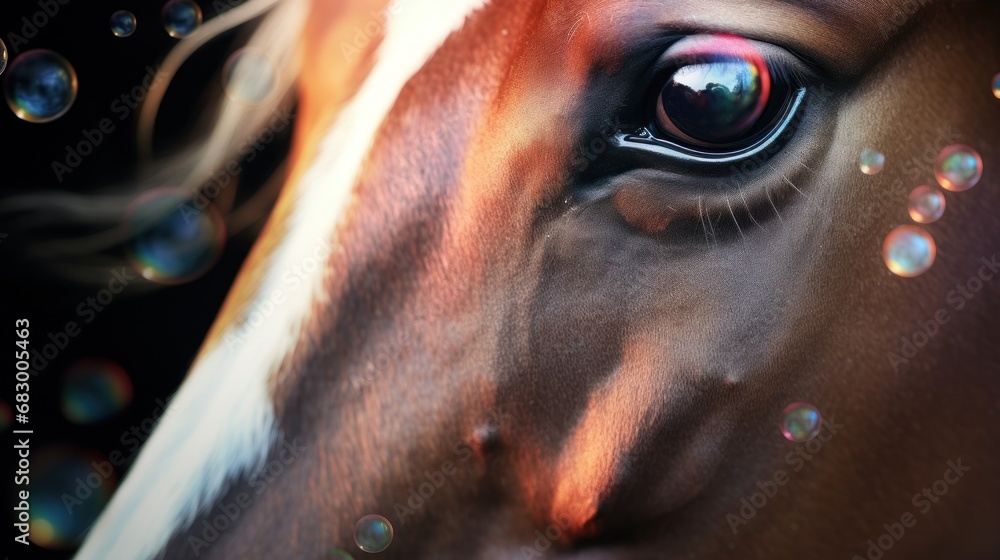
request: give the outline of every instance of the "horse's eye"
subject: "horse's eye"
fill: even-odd
[[[639,117],[644,131],[641,141],[656,143],[695,158],[716,159],[739,153],[759,144],[781,128],[782,121],[788,119],[796,97],[801,97],[803,87],[801,67],[787,52],[772,46],[729,35],[698,35],[679,40],[664,52],[653,70],[642,95],[643,115],[633,115],[625,120]]]
[[[726,147],[738,142],[753,131],[768,105],[770,93],[770,77],[766,67],[759,67],[755,61],[737,58],[685,65],[675,69],[668,77],[656,99],[655,120],[660,131],[681,141],[705,148]]]

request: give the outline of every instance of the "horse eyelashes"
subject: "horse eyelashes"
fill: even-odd
[[[823,107],[824,95],[810,95],[811,85],[824,83],[813,69],[783,48],[729,35],[694,35],[680,38],[668,46],[650,71],[637,84],[624,107],[617,114],[612,133],[601,133],[602,157],[581,161],[574,194],[582,201],[609,200],[629,225],[657,237],[693,234],[720,241],[731,228],[732,237],[741,238],[748,227],[756,228],[769,218],[781,219],[781,208],[803,192],[794,185],[798,169],[789,161],[802,162],[804,149],[815,149],[816,142],[793,143],[810,115],[814,114],[813,100]]]

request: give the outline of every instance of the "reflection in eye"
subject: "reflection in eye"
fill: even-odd
[[[610,144],[616,157],[597,167],[596,177],[633,170],[639,172],[623,181],[598,181],[578,189],[582,196],[598,199],[609,194],[615,208],[628,225],[648,235],[677,240],[690,234],[712,240],[743,238],[743,224],[757,224],[772,213],[778,216],[779,205],[790,199],[798,188],[787,179],[772,191],[768,171],[759,171],[764,165],[779,174],[769,160],[791,144],[800,129],[821,106],[822,97],[810,94],[811,85],[823,84],[822,73],[783,47],[728,34],[700,34],[663,37],[663,51],[619,108],[620,125]],[[721,219],[732,220],[734,229],[719,225]]]
[[[662,54],[646,90],[643,121],[652,141],[670,143],[666,148],[695,157],[725,157],[756,145],[787,129],[791,116],[804,98],[811,75],[807,66],[794,56],[779,47],[731,35],[690,35],[674,43]]]
[[[657,124],[670,134],[679,132],[689,140],[706,145],[723,145],[738,140],[752,129],[768,105],[770,89],[770,78],[766,67],[747,59],[735,59],[695,64],[680,67],[669,77],[658,98],[656,109]]]

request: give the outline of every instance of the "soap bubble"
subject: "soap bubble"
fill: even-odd
[[[934,262],[936,255],[936,244],[930,234],[921,227],[904,225],[896,228],[887,236],[883,244],[883,258],[889,270],[900,276],[909,278],[918,276],[930,269]]]
[[[934,170],[935,176],[942,187],[952,191],[959,192],[967,190],[975,186],[981,178],[983,170],[983,162],[979,152],[968,146],[957,144],[944,148],[939,154],[936,160]]]
[[[77,424],[87,424],[101,421],[112,416],[126,407],[131,401],[133,390],[131,381],[123,369],[117,364],[108,360],[98,359],[79,360],[67,370],[63,383],[62,410],[67,419]]]
[[[21,119],[29,122],[40,123],[50,122],[64,115],[72,106],[76,98],[78,90],[78,82],[76,72],[70,63],[62,56],[50,50],[37,49],[23,53],[13,61],[4,80],[4,89],[7,102],[12,111]]]
[[[936,188],[925,185],[922,185],[915,188],[910,194],[908,198],[908,207],[911,218],[918,223],[931,223],[938,220],[944,213],[946,206],[946,202],[942,193]]]
[[[5,401],[0,400],[0,432],[4,431],[11,427],[13,420],[13,410],[9,404]]]
[[[367,515],[360,520],[356,525],[355,530],[355,542],[360,549],[366,552],[374,553],[386,550],[389,546],[393,537],[393,529],[389,521],[385,518],[379,515]]]
[[[788,405],[782,412],[779,424],[780,429],[785,438],[791,441],[799,443],[811,440],[819,434],[822,424],[821,415],[817,409],[811,405],[800,402],[795,402]]]
[[[173,189],[157,189],[142,196],[132,203],[127,210],[122,225],[122,233],[126,253],[132,265],[144,278],[158,283],[171,284],[183,283],[199,277],[212,267],[221,255],[225,242],[225,225],[218,211],[210,204],[200,204],[198,198],[193,199],[181,191]]]
[[[107,503],[117,483],[114,468],[106,458],[98,453],[67,446],[56,446],[32,452],[31,475],[29,537],[34,544],[50,550],[70,549],[80,544],[85,535]]]
[[[172,0],[163,7],[162,16],[165,28],[167,32],[171,37],[178,38],[183,38],[191,34],[201,25],[203,17],[202,11],[198,4],[190,0]]]
[[[110,26],[114,35],[121,38],[130,36],[136,31],[137,23],[135,16],[131,12],[124,10],[120,10],[111,15]]]
[[[861,152],[860,161],[860,168],[862,172],[869,175],[873,175],[878,173],[883,169],[885,162],[885,156],[880,152],[868,149],[866,149]]]

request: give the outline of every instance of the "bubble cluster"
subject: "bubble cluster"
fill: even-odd
[[[63,380],[62,399],[62,410],[67,419],[77,424],[87,424],[101,421],[112,416],[126,407],[131,401],[133,390],[131,380],[124,370],[117,364],[108,360],[99,359],[80,360],[68,369]]]
[[[210,204],[198,204],[198,200],[194,199],[175,189],[156,189],[137,199],[127,209],[122,226],[122,236],[126,254],[131,264],[144,278],[158,283],[171,284],[183,283],[199,277],[213,266],[221,254],[225,241],[225,226],[219,212]]]
[[[812,439],[819,434],[822,424],[821,416],[818,410],[810,404],[799,402],[790,403],[782,412],[779,423],[780,430],[785,438],[792,442],[801,443]]]
[[[366,516],[359,520],[355,527],[355,541],[358,547],[363,551],[371,553],[382,552],[388,548],[393,538],[393,529],[389,521],[384,517],[375,514]]]
[[[65,446],[57,446],[40,450],[37,454],[32,451],[29,531],[31,541],[38,546],[53,550],[69,549],[78,545],[107,503],[117,483],[113,467],[107,459],[98,453]]]
[[[979,153],[969,146],[958,144],[945,147],[938,155],[935,162],[934,173],[939,184],[945,189],[957,192],[965,191],[975,186],[981,178],[983,170],[983,162]]]
[[[1000,98],[1000,73],[999,73],[993,77],[992,84],[992,91],[995,97]]]
[[[259,103],[264,101],[274,93],[277,81],[276,65],[270,57],[257,49],[249,48],[243,48],[233,53],[226,62],[223,71],[224,84],[227,95],[235,101],[247,103]]]
[[[874,175],[882,171],[885,163],[885,156],[876,150],[866,149],[861,152],[860,159],[860,168],[863,173],[870,175]]]
[[[887,236],[883,244],[883,258],[888,268],[895,274],[907,278],[919,276],[931,268],[936,256],[936,244],[930,234],[921,227],[905,225],[896,228]]]
[[[21,54],[11,64],[4,82],[4,89],[7,102],[12,111],[21,119],[29,122],[40,123],[53,121],[63,115],[69,110],[76,98],[78,90],[78,82],[76,72],[70,63],[62,56],[50,50],[36,49]]]
[[[113,34],[117,37],[123,38],[131,36],[136,31],[137,23],[135,16],[131,12],[124,10],[120,10],[111,15],[110,26]]]
[[[910,194],[908,198],[908,208],[910,217],[916,222],[925,224],[934,222],[941,218],[944,213],[946,206],[946,202],[943,194],[936,188],[926,185],[922,185],[915,188]]]
[[[176,38],[182,38],[187,36],[194,32],[202,23],[203,15],[200,6],[191,0],[170,0],[164,7],[162,11],[162,16],[165,29],[170,36]]]

